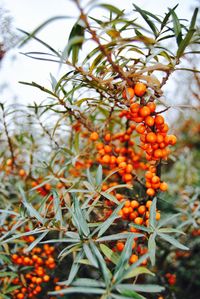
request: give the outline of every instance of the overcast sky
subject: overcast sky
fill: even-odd
[[[30,42],[22,49],[18,49],[11,51],[3,61],[0,73],[0,82],[9,82],[9,88],[5,89],[2,96],[7,100],[11,100],[16,96],[20,102],[27,103],[34,101],[40,101],[44,96],[41,92],[26,86],[18,84],[18,81],[35,81],[41,84],[45,85],[49,84],[49,73],[52,73],[57,79],[59,75],[57,64],[48,63],[30,59],[19,53],[20,51],[24,52],[29,51],[37,51],[41,49],[39,44],[34,42]],[[9,10],[10,14],[13,18],[13,25],[18,28],[31,32],[33,30],[44,21],[53,16],[60,15],[77,16],[77,12],[73,4],[70,0],[0,0],[0,6]],[[155,14],[163,15],[167,11],[168,7],[173,7],[179,2],[177,13],[180,17],[189,19],[192,13],[191,7],[195,7],[196,1],[194,0],[184,0],[180,1],[174,0],[118,0],[104,0],[103,3],[112,4],[121,9],[131,10],[133,2],[144,9],[149,10]],[[72,20],[62,20],[53,23],[40,32],[39,37],[43,39],[57,49],[62,50],[66,45],[67,38],[74,21]]]

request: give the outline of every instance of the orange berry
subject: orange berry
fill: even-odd
[[[167,183],[163,182],[161,182],[160,185],[160,190],[163,191],[167,191],[168,187]]]
[[[130,200],[126,200],[124,206],[125,207],[130,207],[131,203]]]
[[[122,209],[123,214],[125,214],[125,215],[129,214],[129,208],[125,207]]]
[[[142,205],[138,207],[138,213],[142,215],[146,212],[146,208],[145,205]]]
[[[147,89],[145,84],[141,82],[137,82],[134,87],[135,96],[136,95],[140,97],[141,97],[146,93],[146,89]]]
[[[143,221],[143,218],[139,217],[137,217],[134,219],[134,223],[138,225],[142,225]]]
[[[148,210],[145,214],[145,217],[148,218],[150,217],[150,212]]]
[[[125,246],[123,242],[118,242],[116,246],[118,250],[119,251],[123,251],[124,247]]]
[[[125,169],[127,165],[126,162],[122,162],[118,165],[119,167],[120,168]]]
[[[158,189],[160,186],[160,182],[159,182],[155,184],[152,184],[151,188],[156,189]]]
[[[153,132],[149,132],[151,133],[148,133],[146,137],[146,141],[150,143],[155,143],[157,141],[157,137],[155,133]]]
[[[148,194],[146,195],[153,196],[155,195],[155,190],[152,188],[148,188],[146,192]]]
[[[146,206],[149,210],[152,203],[151,199],[150,201],[149,199],[146,203]]]
[[[50,184],[46,183],[44,186],[45,190],[50,191],[52,187],[51,186]]]
[[[164,137],[160,134],[158,132],[157,137],[157,141],[159,144],[163,142],[164,141]]]
[[[151,127],[152,126],[154,125],[154,118],[153,117],[149,115],[149,117],[148,115],[145,119],[145,124]],[[149,109],[150,109],[150,108],[149,107]]]
[[[20,169],[18,173],[19,175],[19,176],[23,177],[27,174],[26,173],[24,169]]]
[[[125,169],[126,173],[131,173],[133,171],[133,167],[132,164],[127,164],[126,168]]]
[[[157,172],[156,171],[156,167],[154,166],[150,166],[149,168],[149,172],[150,171],[153,173]]]
[[[95,141],[98,140],[99,136],[97,132],[92,132],[90,135],[90,139],[91,141]]]
[[[147,106],[143,106],[143,107],[139,109],[139,112],[140,116],[144,118],[145,117],[149,116],[151,113],[151,111],[149,107]]]
[[[119,156],[116,158],[116,162],[119,164],[125,161],[127,159],[123,156]]]
[[[108,155],[104,155],[102,158],[102,162],[106,164],[108,164],[110,161],[110,156]]]
[[[126,99],[130,100],[134,98],[135,92],[134,94],[134,89],[130,87],[126,88],[125,88],[122,93],[122,97],[125,99]]]
[[[145,184],[146,188],[151,188],[151,186],[152,186],[150,182],[147,181]]]
[[[138,230],[134,227],[130,227],[130,232],[135,233],[133,232],[138,232]]]
[[[12,257],[12,258],[14,261],[17,260],[18,256],[17,254],[13,254]]]
[[[112,151],[112,147],[108,145],[105,145],[104,147],[105,153],[111,153]]]
[[[156,115],[155,120],[155,122],[156,126],[160,126],[164,124],[164,118],[160,115]]]
[[[97,143],[96,145],[96,149],[99,150],[103,149],[104,147],[103,143]]]
[[[150,109],[152,113],[154,112],[156,108],[156,104],[154,102],[150,102],[148,103],[147,104],[147,105]]]
[[[48,282],[50,280],[50,276],[48,275],[44,275],[43,280],[44,282]]]
[[[138,256],[134,254],[132,254],[129,260],[129,261],[132,265],[134,263],[138,260]]]
[[[36,286],[35,290],[37,293],[41,292],[42,289],[41,286]]]
[[[13,162],[13,160],[12,159],[8,159],[6,162],[7,167],[8,166],[12,166]]]
[[[137,103],[133,103],[132,105],[131,103],[130,109],[132,113],[138,113],[139,109],[140,109],[140,105]]]
[[[123,180],[126,182],[128,182],[132,180],[132,175],[128,173],[127,173],[123,175]]]
[[[155,184],[159,182],[160,182],[160,178],[157,176],[153,176],[151,180],[152,183]]]
[[[147,171],[145,174],[146,179],[152,179],[153,175],[154,174],[150,171]]]
[[[163,133],[167,133],[169,129],[169,126],[166,124],[164,124],[161,128],[161,132]]]
[[[176,144],[177,140],[176,136],[174,135],[169,135],[169,144],[174,145]]]
[[[160,214],[159,212],[156,212],[156,219],[157,221],[160,220],[161,215]]]
[[[23,293],[18,293],[17,295],[17,299],[24,299],[25,297]]]
[[[59,182],[58,182],[56,186],[57,189],[60,189],[64,187],[63,183]]]
[[[113,154],[110,158],[110,164],[115,164],[116,162],[116,158]]]
[[[112,134],[108,133],[104,136],[104,140],[107,142],[111,141],[111,135]]]
[[[130,220],[133,220],[138,217],[138,212],[134,211],[135,212],[131,212],[129,215]]]
[[[136,131],[140,134],[143,134],[146,130],[146,128],[144,124],[140,124],[136,127]]]
[[[157,158],[162,158],[162,150],[160,149],[156,149],[154,152],[154,157]]]
[[[131,203],[131,207],[133,208],[137,208],[139,206],[139,202],[135,200],[132,200]]]

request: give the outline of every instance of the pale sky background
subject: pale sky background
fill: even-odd
[[[9,83],[9,88],[6,88],[1,94],[1,100],[10,101],[17,98],[22,103],[29,103],[33,101],[40,101],[40,99],[44,99],[45,95],[34,88],[19,84],[18,81],[35,81],[40,84],[45,86],[49,85],[50,80],[49,73],[52,73],[54,77],[59,78],[58,64],[44,62],[28,58],[18,52],[39,51],[46,51],[46,49],[41,47],[39,43],[32,41],[21,49],[16,49],[9,52],[3,61],[0,72],[0,79],[1,85],[4,81]],[[0,0],[0,6],[10,11],[10,14],[13,18],[13,25],[17,28],[23,29],[29,32],[33,30],[44,21],[53,16],[59,15],[78,16],[77,11],[71,0]],[[197,4],[197,0],[183,0],[181,1],[173,0],[104,0],[103,3],[112,4],[121,9],[126,9],[126,11],[131,11],[133,2],[142,8],[150,11],[156,14],[164,15],[164,13],[168,11],[168,7],[173,8],[178,2],[177,15],[183,18],[190,19],[192,12],[192,8]],[[62,50],[66,45],[67,39],[72,26],[76,19],[72,20],[62,20],[53,22],[42,30],[37,36],[53,46],[57,50]],[[99,10],[98,14],[103,13]],[[65,72],[68,70],[65,67]]]

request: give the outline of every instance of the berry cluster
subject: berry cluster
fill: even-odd
[[[172,286],[176,283],[176,274],[166,273],[165,277],[167,278],[169,284]]]
[[[36,247],[32,249],[29,253],[24,253],[24,250],[19,250],[17,254],[12,254],[12,261],[18,268],[17,274],[19,273],[18,277],[14,278],[12,282],[14,286],[15,285],[19,285],[20,287],[12,292],[12,299],[36,298],[42,291],[43,286],[50,281],[51,277],[48,273],[49,272],[56,267],[54,256],[54,251],[55,251],[54,247],[46,244],[41,247]],[[31,242],[35,239],[32,235],[25,241]],[[24,270],[24,267],[27,267],[26,270]]]

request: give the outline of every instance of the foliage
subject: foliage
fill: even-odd
[[[59,78],[51,77],[51,89],[34,82],[20,82],[47,93],[45,102],[31,104],[27,108],[21,105],[13,106],[1,102],[1,183],[0,187],[1,207],[0,213],[1,233],[0,242],[1,298],[74,298],[75,293],[78,298],[125,299],[160,298],[187,298],[192,287],[194,296],[199,297],[198,268],[190,257],[198,255],[199,243],[199,169],[195,159],[198,155],[199,138],[190,140],[192,134],[182,129],[186,123],[181,123],[176,133],[180,140],[176,146],[176,136],[168,133],[169,127],[164,120],[164,113],[171,108],[162,99],[164,86],[173,72],[184,70],[194,71],[198,79],[198,70],[178,65],[188,53],[188,48],[199,43],[199,36],[196,28],[197,8],[189,22],[178,18],[175,7],[169,10],[163,18],[134,5],[131,16],[109,4],[89,2],[84,10],[78,0],[74,1],[80,13],[79,19],[75,21],[65,48],[61,53],[37,36],[38,32],[57,19],[68,20],[67,16],[54,17],[44,23],[31,33],[23,32],[25,36],[21,43],[20,48],[32,38],[44,46],[48,52],[28,52],[23,55],[42,60],[53,61],[66,67],[65,74]],[[101,19],[94,18],[93,10],[104,10],[105,17]],[[195,269],[191,278],[184,274],[187,267]],[[183,294],[183,286],[189,280],[188,289]],[[167,46],[170,41],[177,44],[173,47]],[[195,49],[189,52],[197,54]],[[89,49],[85,56],[84,49]],[[192,173],[188,174],[188,167]]]

